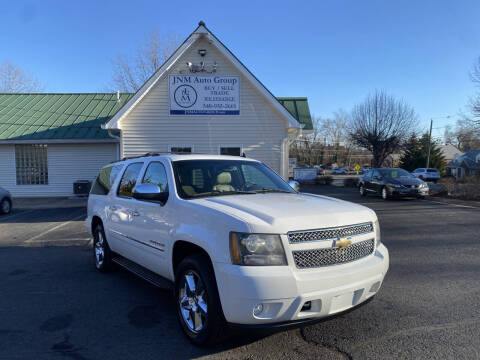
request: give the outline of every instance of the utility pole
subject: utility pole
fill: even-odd
[[[432,129],[433,123],[433,119],[431,119],[430,126],[428,141],[428,151],[426,163],[426,167],[428,170],[430,160],[431,144]]]

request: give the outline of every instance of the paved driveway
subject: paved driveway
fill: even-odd
[[[379,216],[383,240],[390,250],[391,267],[381,291],[373,301],[359,310],[333,320],[304,328],[276,333],[241,332],[231,341],[221,346],[209,349],[197,349],[185,340],[176,322],[170,294],[155,288],[124,271],[100,275],[94,269],[87,235],[80,220],[86,215],[83,207],[18,210],[10,216],[0,218],[0,359],[151,359],[184,358],[245,359],[348,359],[423,358],[480,359],[480,209],[425,201],[403,200],[385,202],[377,198],[360,198],[354,189],[314,187],[307,190],[361,203],[375,210]]]

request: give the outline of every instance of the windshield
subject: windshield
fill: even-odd
[[[174,175],[178,194],[182,198],[187,199],[211,196],[220,196],[236,194],[251,194],[271,192],[285,192],[292,193],[295,191],[275,173],[265,165],[257,162],[236,160],[182,160],[173,162]]]
[[[414,176],[405,170],[401,169],[379,169],[379,171],[384,178],[391,179],[406,178],[410,178],[414,177]]]

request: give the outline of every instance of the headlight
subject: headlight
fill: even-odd
[[[272,234],[253,234],[230,232],[230,250],[232,263],[237,265],[258,266],[270,266],[287,265],[285,254],[280,235]]]
[[[377,248],[381,243],[381,235],[379,223],[378,218],[377,218],[374,223],[375,234],[375,238],[376,246]]]
[[[422,185],[421,183],[419,187],[422,188],[426,188],[429,186],[425,183],[422,183]]]

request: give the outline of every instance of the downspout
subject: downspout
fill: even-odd
[[[110,137],[114,138],[119,140],[118,147],[118,160],[121,160],[123,151],[122,147],[123,145],[121,136],[114,135],[112,132],[113,129],[107,129],[107,131]],[[120,129],[120,134],[121,134],[121,130]]]
[[[282,162],[281,166],[282,178],[287,181],[288,181],[289,173],[288,160],[287,156],[289,147],[291,143],[297,139],[302,134],[302,130],[305,125],[304,124],[300,124],[301,127],[297,128],[296,129],[294,134],[290,136],[285,137],[282,141],[281,152],[281,160]],[[287,128],[287,132],[288,134],[288,130]]]

